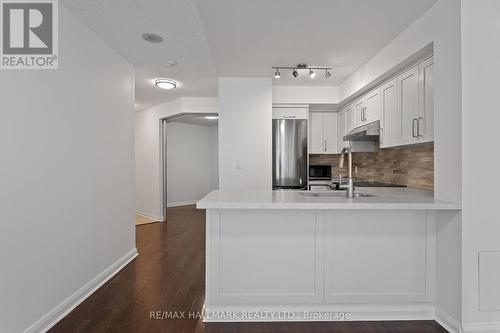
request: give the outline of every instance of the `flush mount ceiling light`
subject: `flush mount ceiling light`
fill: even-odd
[[[163,37],[157,34],[153,33],[144,33],[142,36],[142,38],[146,41],[150,42],[151,43],[159,43],[163,41]]]
[[[174,89],[176,88],[178,84],[175,80],[167,79],[156,79],[154,82],[155,86],[159,88],[169,90]]]
[[[291,74],[296,79],[299,75],[299,71],[302,70],[309,70],[308,75],[309,79],[314,79],[316,76],[316,71],[320,70],[324,70],[325,72],[325,79],[329,79],[332,75],[329,71],[333,70],[332,69],[331,67],[311,67],[306,64],[302,63],[295,66],[286,66],[272,67],[273,70],[275,70],[275,76],[274,74],[275,79],[279,79],[281,77],[280,72],[280,70],[292,70]]]

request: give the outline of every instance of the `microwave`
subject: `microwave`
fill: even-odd
[[[310,165],[309,168],[309,179],[314,180],[331,180],[332,178],[332,169],[330,165]]]

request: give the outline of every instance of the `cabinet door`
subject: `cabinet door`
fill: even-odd
[[[311,154],[317,154],[324,153],[325,148],[324,145],[324,136],[323,129],[324,131],[323,116],[323,112],[310,112],[309,117],[309,122],[310,126],[309,129],[309,150]]]
[[[324,129],[323,129],[325,145],[325,153],[330,154],[336,154],[338,149],[337,140],[337,113],[331,112],[325,112],[324,115]]]
[[[372,91],[366,95],[365,100],[365,110],[364,115],[365,123],[370,123],[375,121],[380,120],[381,108],[380,88]]]
[[[348,133],[355,127],[354,122],[354,108],[352,104],[345,109],[346,120],[345,118],[345,128],[344,135]]]
[[[339,112],[337,122],[337,151],[339,154],[346,145],[346,142],[343,141],[343,136],[345,135],[346,123],[346,119],[347,113],[343,110]]]
[[[419,115],[418,134],[420,142],[429,142],[433,141],[433,134],[434,100],[433,63],[433,59],[432,57],[419,64],[419,81],[420,85],[419,90],[419,95],[420,99],[419,104]]]
[[[398,104],[401,113],[402,127],[402,139],[401,144],[406,144],[415,143],[418,141],[417,132],[417,126],[419,114],[418,105],[418,92],[419,88],[418,71],[418,66],[415,66],[402,74],[397,78],[399,95]]]
[[[399,145],[402,139],[402,128],[401,113],[398,108],[397,93],[397,80],[393,79],[382,86],[380,92],[382,103],[382,112],[380,136],[380,143],[381,147],[389,147]]]
[[[354,118],[353,120],[354,128],[361,126],[364,124],[363,110],[364,110],[364,103],[363,99],[360,99],[353,103],[353,114]]]

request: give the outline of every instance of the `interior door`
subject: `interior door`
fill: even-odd
[[[163,186],[163,193],[162,197],[163,197],[162,203],[163,211],[163,220],[166,221],[167,219],[167,163],[167,120],[163,118],[162,123],[162,139],[161,143],[162,147],[161,149],[162,153],[162,164]]]

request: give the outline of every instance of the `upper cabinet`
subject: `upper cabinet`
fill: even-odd
[[[395,78],[386,83],[380,88],[381,104],[381,111],[382,117],[381,121],[380,142],[381,147],[388,147],[434,141],[433,140],[433,58],[431,57],[407,70]]]
[[[417,133],[421,142],[430,142],[434,140],[434,93],[433,70],[433,58],[430,58],[419,64],[419,88],[421,92],[419,95],[419,123]]]
[[[378,88],[361,97],[352,104],[353,111],[354,124],[354,128],[379,120],[380,120],[381,110],[381,105],[380,88]]]
[[[337,140],[338,140],[337,133],[337,113],[333,112],[329,112],[311,111],[309,114],[309,153],[314,154],[336,154],[338,149]]]

